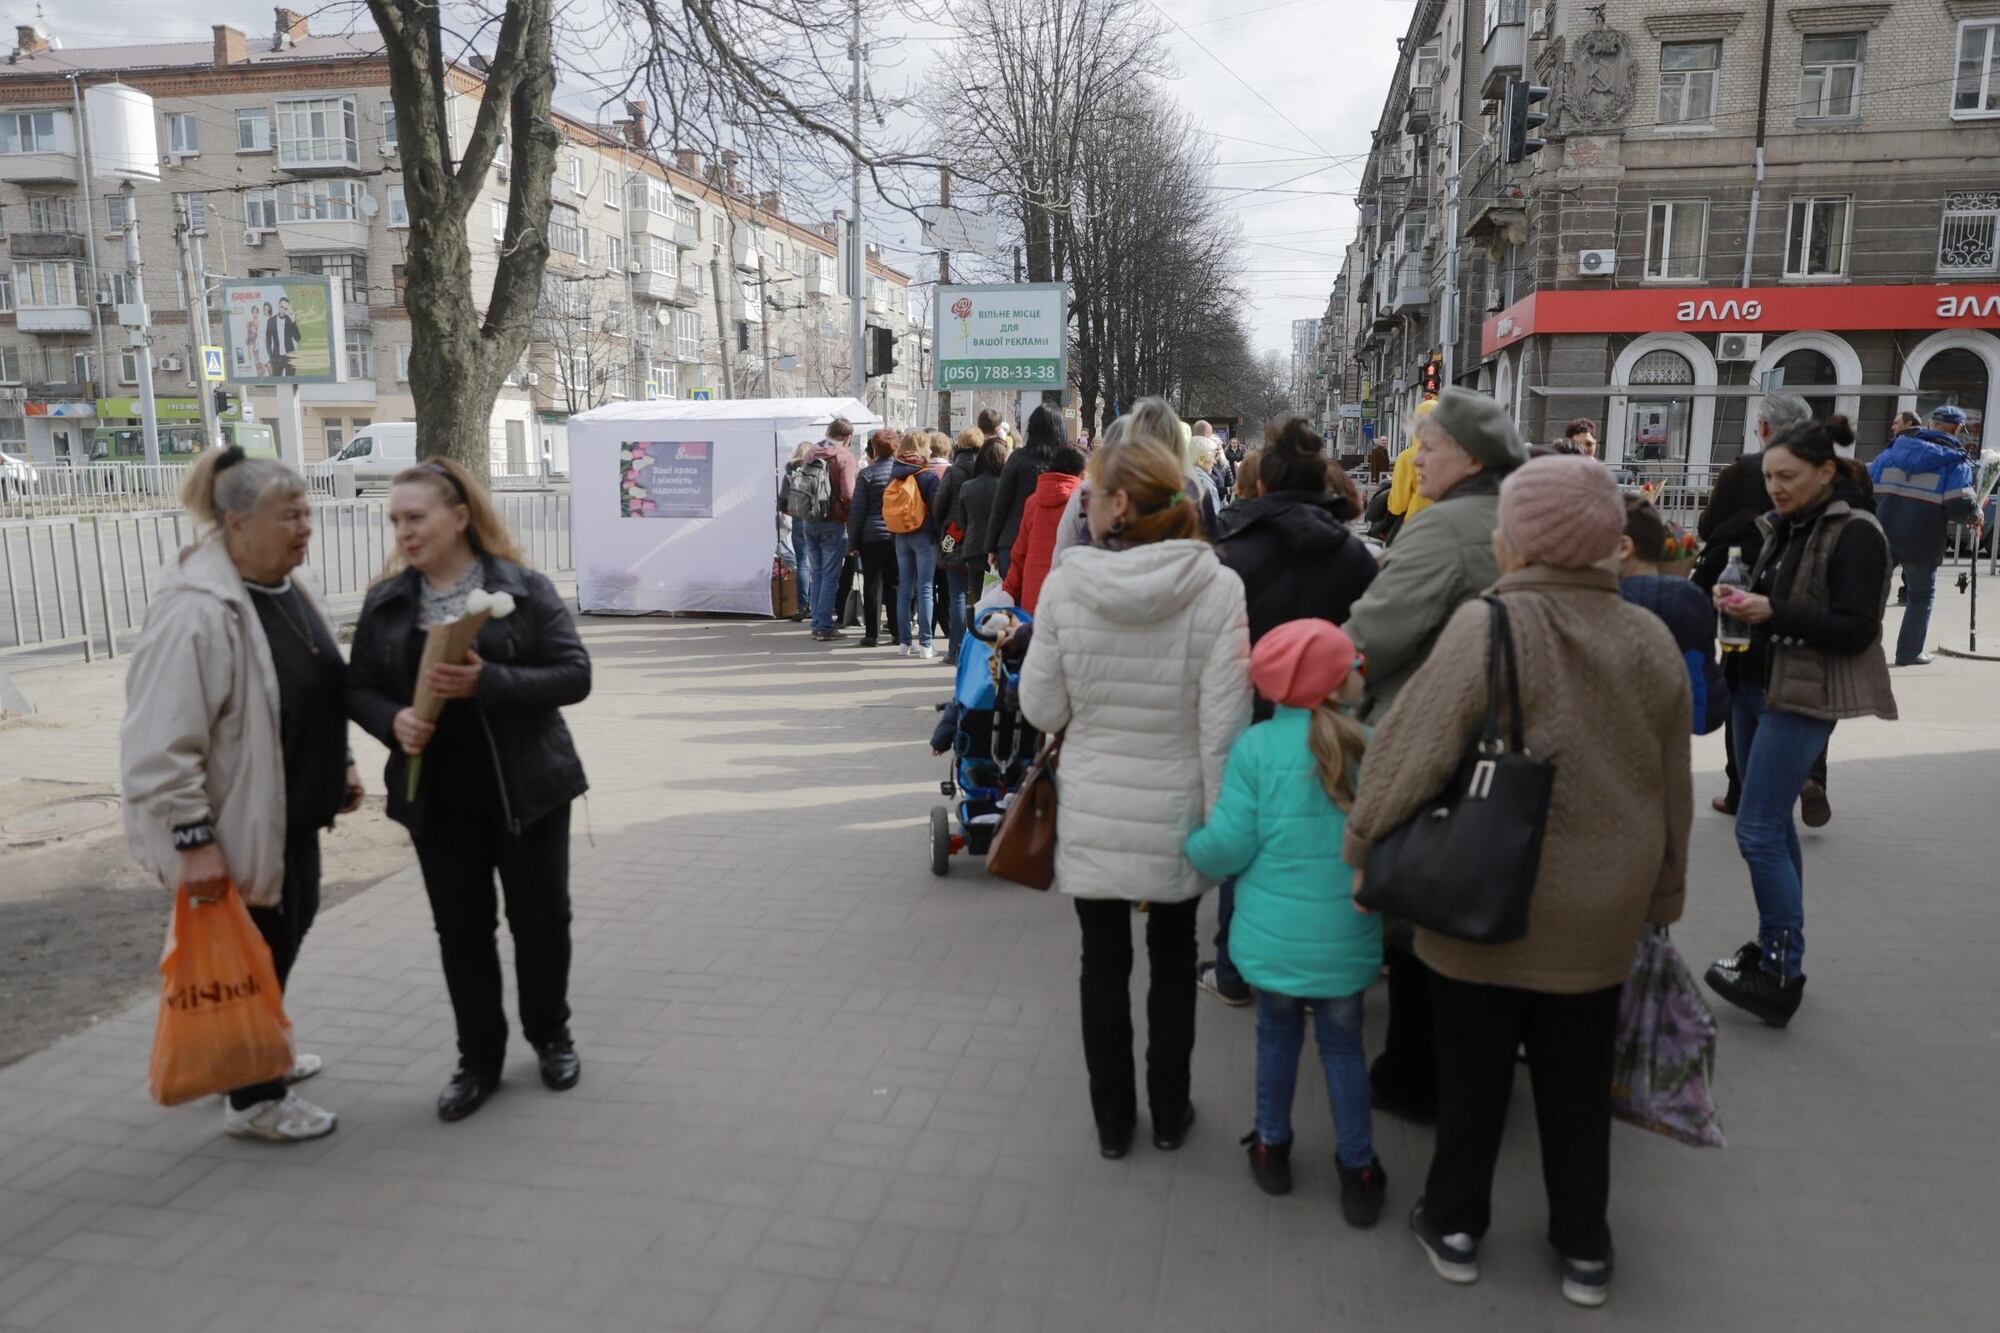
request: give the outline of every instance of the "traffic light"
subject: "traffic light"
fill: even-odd
[[[1427,400],[1437,398],[1441,385],[1441,358],[1432,358],[1423,364],[1421,377],[1423,397]]]
[[[888,376],[897,366],[896,347],[896,337],[892,328],[872,326],[868,330],[869,339],[867,376],[871,378]]]
[[[224,417],[230,414],[236,407],[235,395],[227,390],[221,388],[212,389],[212,398],[215,414],[219,417]]]
[[[745,321],[738,321],[736,325],[736,348],[738,352],[749,352],[751,345],[749,323]]]
[[[1547,113],[1533,108],[1551,96],[1550,88],[1515,78],[1507,82],[1504,103],[1503,139],[1506,163],[1519,163],[1527,155],[1546,147],[1546,139],[1530,134],[1548,121]]]

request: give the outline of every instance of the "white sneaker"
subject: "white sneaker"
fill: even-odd
[[[241,1111],[236,1110],[225,1101],[223,1119],[225,1132],[231,1136],[277,1142],[299,1142],[324,1136],[333,1132],[337,1124],[336,1114],[307,1102],[288,1092],[284,1098],[263,1101]]]
[[[934,648],[927,645],[920,648],[916,655],[923,660],[933,660],[937,657]]]
[[[324,1064],[323,1058],[314,1053],[300,1052],[296,1054],[293,1067],[283,1078],[288,1085],[294,1085],[310,1079],[323,1070]]]
[[[898,655],[906,658],[914,655],[914,646],[909,643],[899,644]]]

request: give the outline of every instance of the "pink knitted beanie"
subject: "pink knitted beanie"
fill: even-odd
[[[1577,455],[1555,455],[1534,459],[1514,471],[1501,486],[1498,522],[1507,542],[1517,554],[1532,563],[1563,569],[1581,569],[1600,563],[1615,554],[1624,526],[1624,507],[1609,469],[1591,458]]]

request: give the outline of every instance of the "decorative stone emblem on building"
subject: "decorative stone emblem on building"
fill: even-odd
[[[1597,28],[1583,32],[1575,38],[1562,104],[1566,119],[1565,128],[1587,131],[1609,128],[1623,121],[1635,103],[1636,65],[1627,36],[1615,29]]]

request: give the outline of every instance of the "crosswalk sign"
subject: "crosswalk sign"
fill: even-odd
[[[219,346],[202,346],[201,351],[203,367],[203,377],[206,382],[217,383],[223,382],[226,377],[225,373],[224,350]]]
[[[711,389],[705,388],[691,388],[688,393],[689,399],[699,401],[707,401],[711,399]]]

